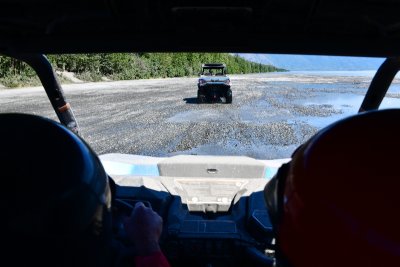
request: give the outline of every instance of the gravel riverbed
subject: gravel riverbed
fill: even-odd
[[[372,77],[356,76],[341,76],[281,73],[266,74],[231,76],[233,96],[233,104],[196,104],[196,78],[176,78],[75,84],[63,85],[65,94],[73,109],[78,121],[82,136],[98,154],[113,153],[124,153],[157,156],[166,156],[184,154],[243,155],[261,159],[268,159],[289,157],[294,149],[314,134],[317,130],[335,120],[356,113]],[[54,112],[42,88],[0,89],[0,112],[17,112],[32,113],[56,119]],[[395,91],[390,96],[398,105],[399,94]]]

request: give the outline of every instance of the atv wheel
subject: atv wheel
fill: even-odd
[[[205,101],[203,100],[205,100],[204,96],[200,95],[198,95],[197,98],[197,103],[200,104],[204,103]]]
[[[232,92],[229,88],[228,91],[226,93],[226,98],[225,96],[226,102],[226,104],[231,104],[232,102]]]

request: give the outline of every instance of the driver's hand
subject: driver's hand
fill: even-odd
[[[154,211],[150,208],[145,207],[142,202],[137,202],[133,210],[131,215],[125,220],[124,225],[127,236],[130,241],[134,243],[138,255],[149,255],[156,252],[160,252],[160,248],[158,243],[162,230],[163,221],[161,217]]]

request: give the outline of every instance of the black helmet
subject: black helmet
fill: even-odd
[[[14,265],[21,265],[27,262],[33,264],[36,257],[38,264],[58,266],[89,264],[98,266],[88,256],[104,247],[110,237],[110,214],[111,198],[107,175],[98,157],[82,139],[57,122],[37,116],[22,114],[0,114],[0,156],[2,189],[1,193],[3,214],[8,222],[3,236],[7,236],[6,250],[13,259]],[[13,253],[20,253],[19,257]]]
[[[400,218],[399,214],[400,200],[399,196],[400,180],[399,164],[400,138],[400,131],[397,125],[400,120],[400,109],[367,112],[347,118],[323,129],[302,146],[293,154],[291,162],[282,166],[275,177],[268,183],[264,191],[268,209],[272,219],[277,240],[277,262],[296,267],[313,266],[400,266]]]

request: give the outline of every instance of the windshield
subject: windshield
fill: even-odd
[[[213,75],[223,75],[224,73],[224,69],[222,68],[203,68],[202,73],[202,75],[208,75],[206,76]]]
[[[323,127],[339,119],[357,113],[372,78],[383,59],[348,59],[350,67],[342,66],[338,68],[338,60],[332,59],[330,71],[315,64],[314,69],[303,62],[306,70],[299,70],[293,59],[284,64],[285,57],[267,62],[256,61],[253,55],[218,55],[218,62],[224,62],[229,70],[229,83],[212,84],[205,81],[199,82],[198,72],[202,69],[202,64],[210,62],[209,55],[190,53],[162,54],[130,54],[129,58],[124,54],[79,55],[49,56],[63,85],[64,92],[73,109],[80,127],[80,134],[98,154],[119,153],[159,157],[182,155],[246,156],[262,160],[289,158],[295,149]],[[14,85],[7,81],[12,73],[7,73],[2,79],[3,88],[0,92],[0,112],[20,112],[37,114],[57,120],[44,91],[41,87],[10,89]],[[380,108],[400,107],[400,85],[397,77]],[[223,68],[215,69],[203,69],[203,72],[211,71],[223,73]],[[199,103],[199,97],[204,97],[206,101]],[[13,71],[19,72],[16,64]],[[326,59],[320,61],[327,65]],[[34,76],[28,71],[28,77]],[[3,57],[3,73],[5,68]]]

